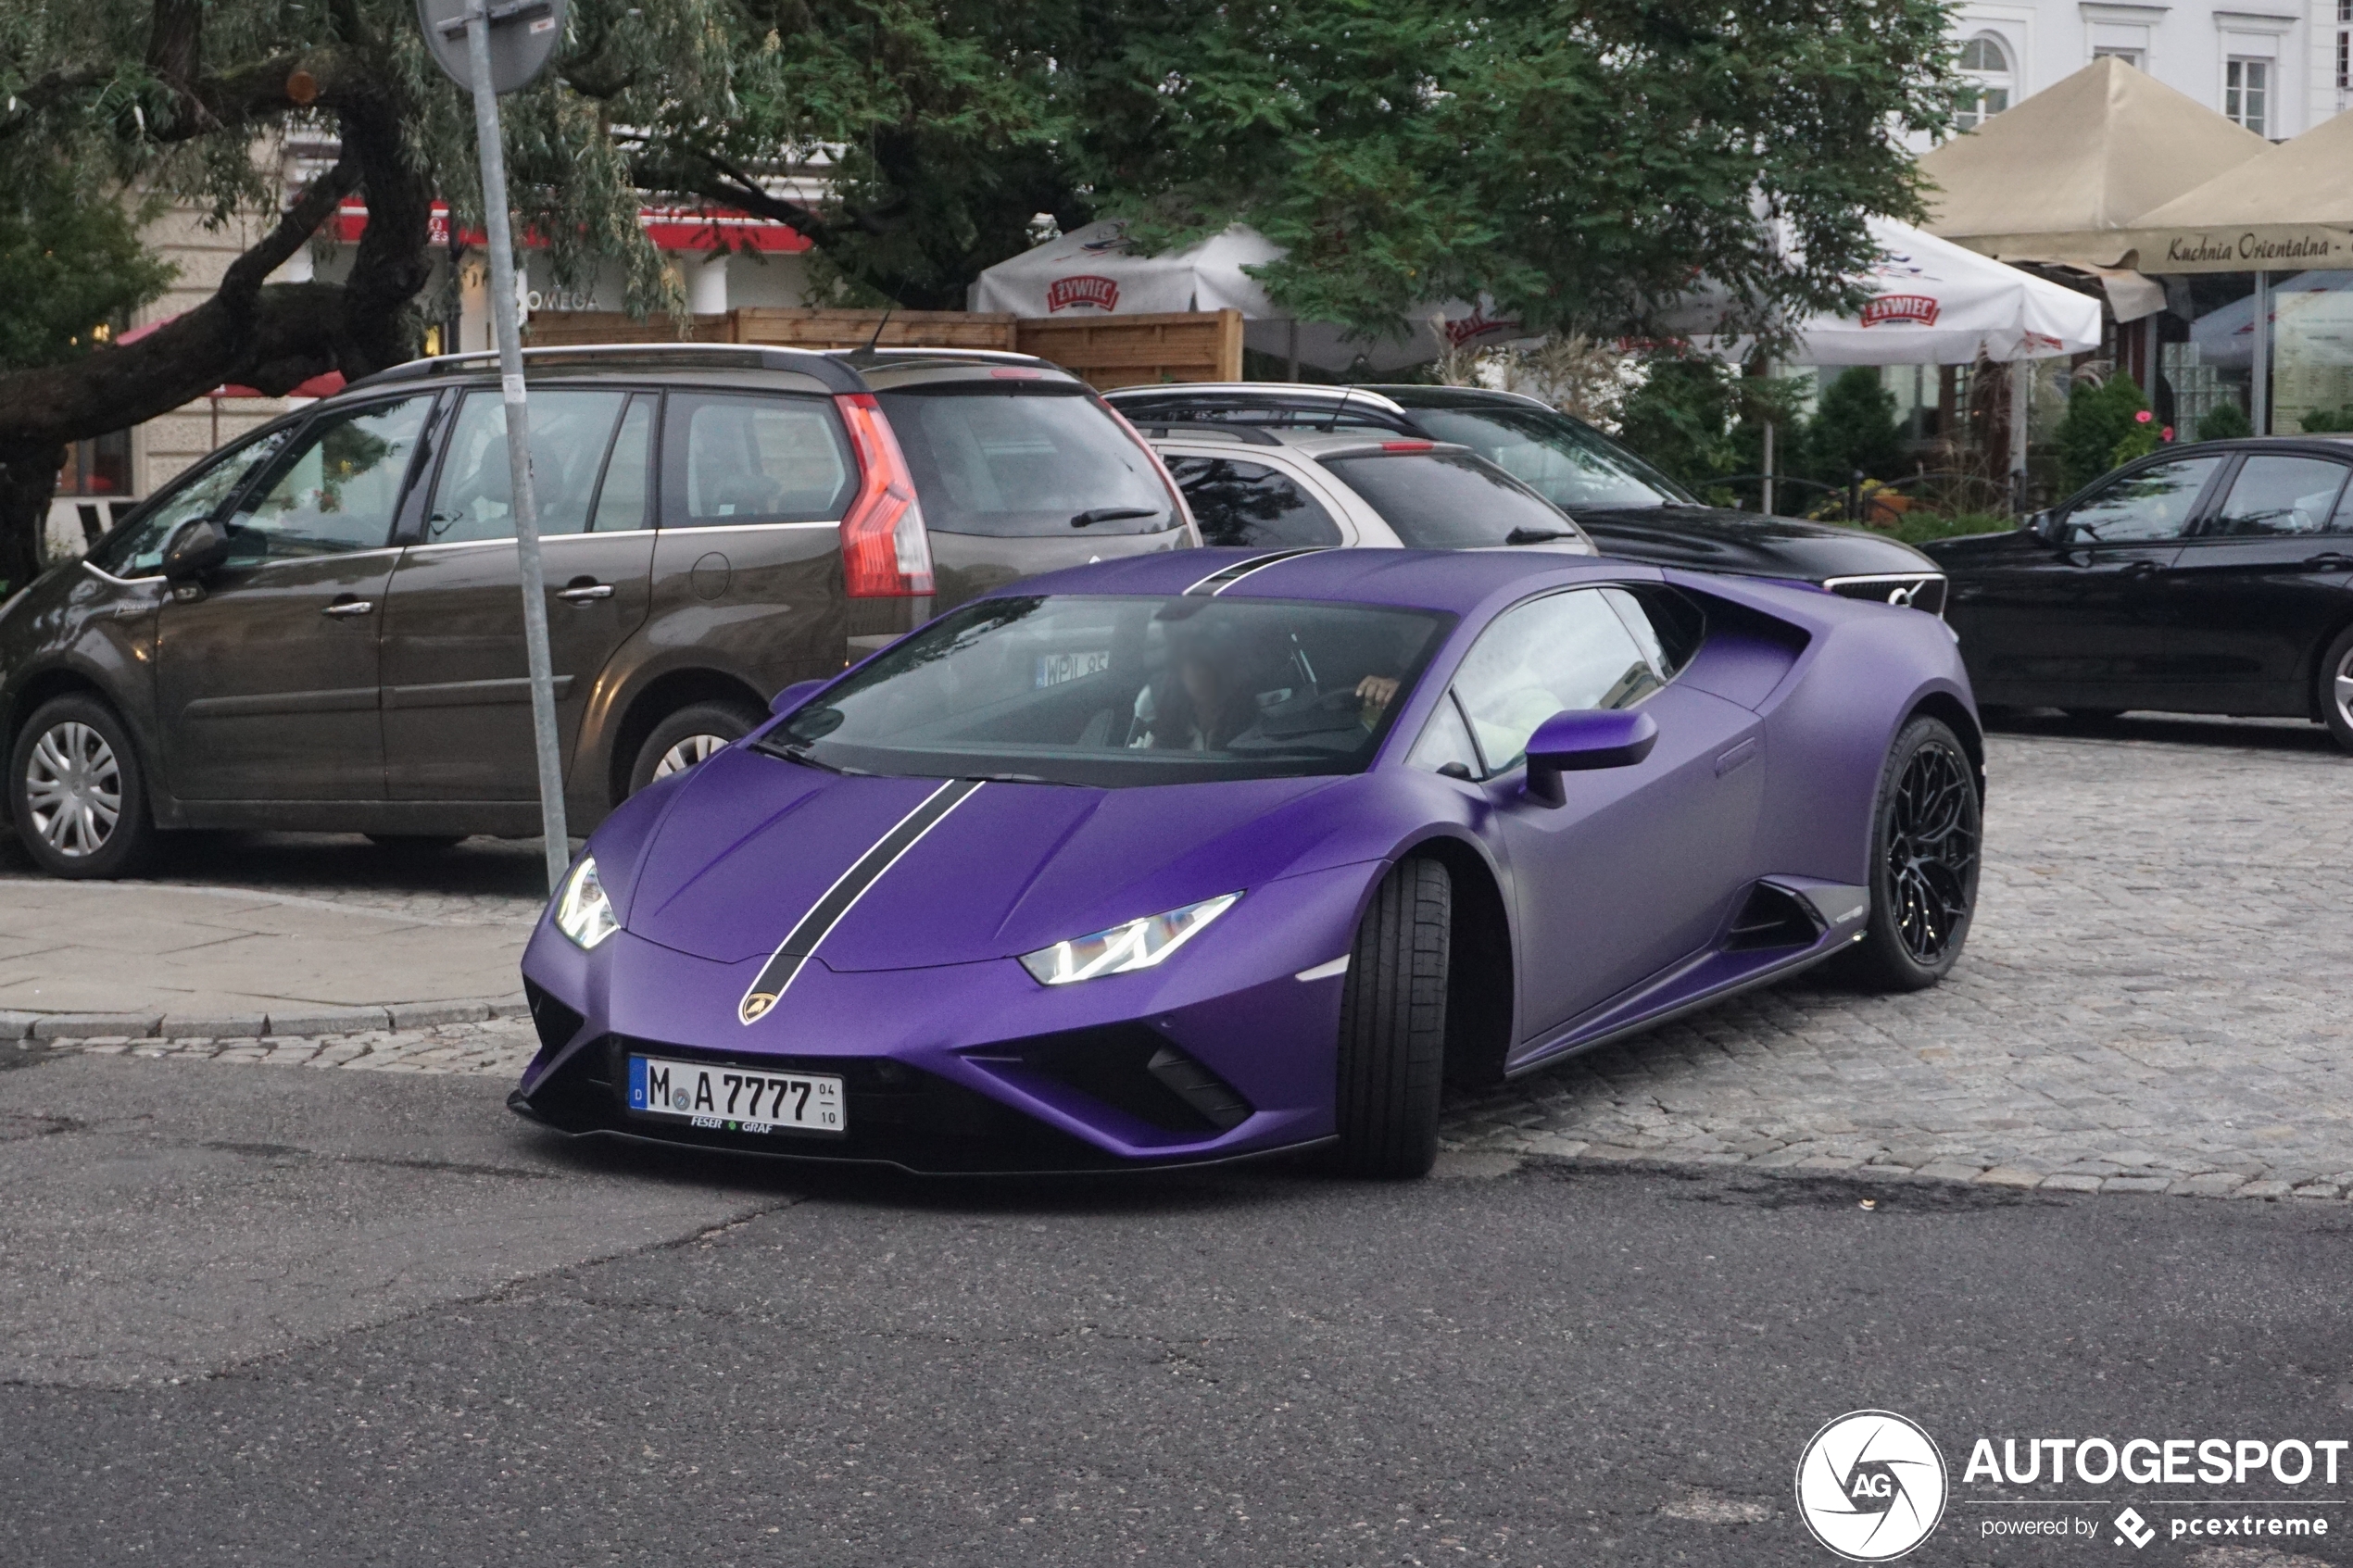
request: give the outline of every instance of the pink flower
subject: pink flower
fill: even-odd
[[[2136,422],[2144,424],[2151,422],[2154,417],[2152,412],[2146,409],[2143,409],[2136,412],[2135,417]]]
[[[2169,425],[2162,428],[2160,437],[2163,442],[2170,443],[2175,439],[2175,433],[2174,427]]]

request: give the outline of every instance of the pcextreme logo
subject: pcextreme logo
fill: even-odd
[[[1845,1413],[1826,1424],[1806,1445],[1796,1471],[1796,1499],[1801,1517],[1819,1543],[1842,1558],[1859,1562],[1884,1562],[1907,1553],[1933,1531],[1947,1501],[1947,1477],[1941,1453],[1923,1429],[1906,1418],[1889,1411],[1868,1410]]]

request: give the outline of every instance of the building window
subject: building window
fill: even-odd
[[[2269,60],[2233,57],[2226,62],[2223,112],[2226,118],[2259,135],[2268,135]]]
[[[2000,40],[1987,33],[1969,39],[1962,47],[1959,63],[1962,81],[1957,104],[1956,123],[1958,130],[1970,131],[2010,106],[2015,75],[2007,51]]]
[[[2142,69],[2142,53],[2139,49],[2124,46],[2096,46],[2092,52],[2094,59],[2108,57],[2115,58],[2137,69]]]
[[[2336,0],[2336,20],[2339,25],[2335,37],[2335,84],[2340,91],[2353,89],[2353,0]]]
[[[95,497],[128,496],[132,492],[130,432],[122,430],[70,444],[58,476],[57,495]]]

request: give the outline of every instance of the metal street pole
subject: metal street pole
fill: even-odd
[[[512,504],[522,589],[535,754],[550,894],[559,890],[571,859],[547,616],[544,568],[530,463],[528,410],[515,306],[517,296],[500,126],[490,52],[490,19],[487,0],[467,0],[467,35],[491,278],[490,297],[510,466]]]

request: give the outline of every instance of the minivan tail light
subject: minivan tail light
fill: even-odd
[[[859,489],[839,527],[847,593],[849,597],[903,597],[927,596],[934,592],[933,563],[913,477],[875,396],[862,393],[836,396],[860,468]]]

